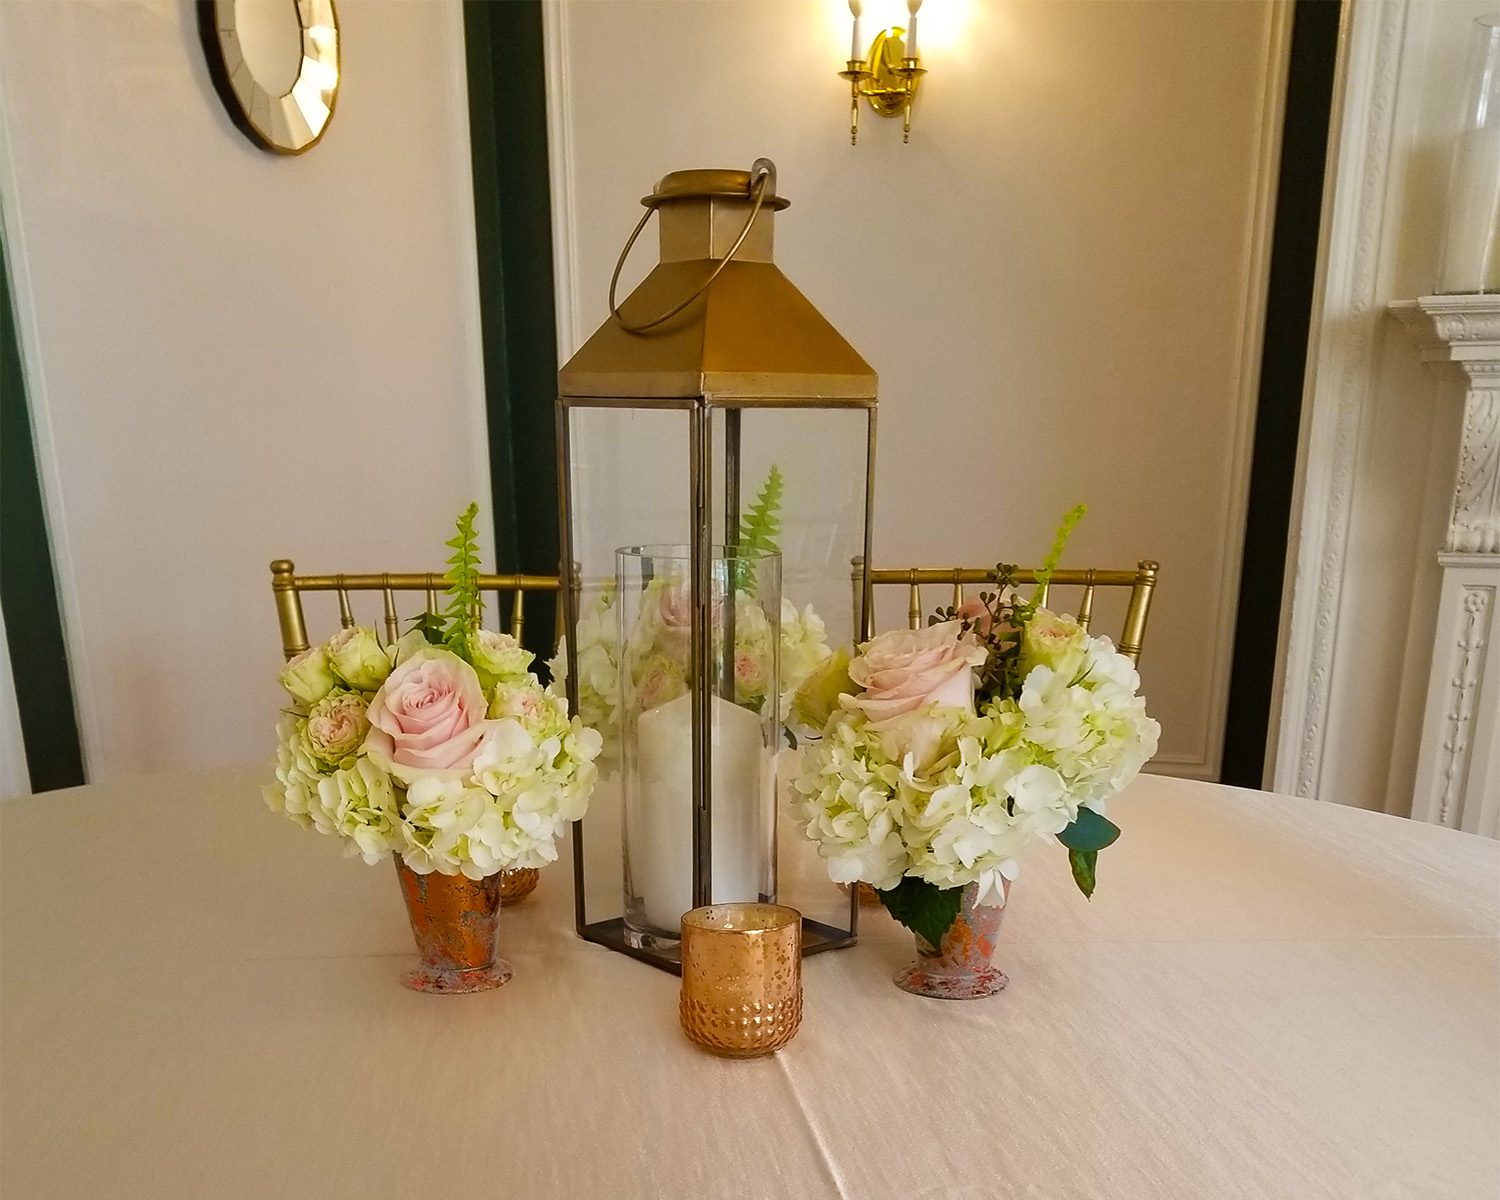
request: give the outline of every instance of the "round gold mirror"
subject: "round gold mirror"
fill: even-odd
[[[236,125],[256,144],[280,154],[300,154],[314,146],[323,135],[334,111],[340,78],[339,35],[333,0],[198,0],[200,31],[214,84]]]

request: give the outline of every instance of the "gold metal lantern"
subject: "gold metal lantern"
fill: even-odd
[[[876,374],[778,267],[773,258],[774,218],[790,203],[777,193],[775,165],[762,158],[749,170],[688,170],[669,173],[643,201],[646,211],[627,242],[610,284],[610,317],[560,370],[557,423],[564,563],[573,563],[573,585],[564,589],[566,686],[571,707],[606,734],[603,779],[573,841],[577,929],[581,936],[675,972],[682,913],[707,904],[745,901],[787,904],[802,912],[805,954],[853,943],[858,901],[832,884],[809,844],[778,817],[787,786],[784,677],[787,630],[825,630],[830,646],[848,645],[850,557],[869,554],[876,428]],[[614,296],[632,245],[654,213],[660,222],[660,260],[622,304]],[[774,554],[755,522],[776,510]]]

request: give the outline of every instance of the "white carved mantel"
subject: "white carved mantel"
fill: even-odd
[[[1492,652],[1500,622],[1500,400],[1500,295],[1431,296],[1389,306],[1412,333],[1425,362],[1457,364],[1466,377],[1463,425],[1445,545],[1438,555],[1443,577],[1412,809],[1413,817],[1473,832],[1500,837],[1500,652]]]

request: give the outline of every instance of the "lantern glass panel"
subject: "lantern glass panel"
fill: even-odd
[[[577,828],[584,854],[581,921],[590,924],[618,919],[623,911],[622,799],[619,724],[619,616],[616,604],[616,550],[623,546],[654,541],[687,542],[690,530],[689,413],[684,409],[569,406],[566,410],[570,496],[569,546],[578,588],[578,711],[586,723],[599,730],[604,739],[599,778],[587,813]]]
[[[852,561],[865,551],[874,409],[846,402],[819,408],[811,401],[750,401],[728,408],[701,398],[665,401],[573,398],[565,406],[570,549],[578,585],[577,698],[581,715],[606,736],[600,782],[579,832],[578,917],[583,934],[663,966],[676,966],[670,909],[692,907],[691,810],[670,828],[641,817],[668,819],[665,808],[642,809],[646,789],[640,763],[640,687],[630,642],[653,578],[685,584],[691,573],[694,428],[698,427],[708,509],[704,534],[712,593],[734,592],[731,559],[746,536],[771,539],[779,550],[773,584],[756,592],[775,597],[761,614],[777,635],[778,700],[761,709],[754,802],[754,836],[717,816],[723,802],[713,788],[707,859],[714,898],[782,901],[805,914],[804,950],[848,944],[854,931],[855,898],[829,881],[825,865],[788,817],[796,761],[786,727],[792,690],[823,656],[853,644],[858,587]],[[756,844],[744,866],[756,884],[721,898],[719,863],[728,863],[732,842]],[[768,523],[755,516],[774,465],[781,487]],[[709,727],[709,740],[727,757],[722,720]],[[664,888],[667,860],[686,868]],[[703,687],[712,695],[716,676],[711,672]],[[666,538],[681,544],[670,552],[661,544]]]
[[[782,554],[783,635],[780,664],[783,714],[789,722],[791,693],[824,654],[851,647],[855,636],[853,558],[864,554],[868,410],[861,408],[750,407],[740,410],[739,465],[741,526],[752,511],[774,465],[780,477],[777,544]],[[778,902],[799,909],[809,921],[833,930],[849,929],[849,895],[829,880],[826,865],[796,826],[789,811],[797,762],[785,735],[778,758]],[[731,473],[721,469],[714,476],[715,513],[726,512],[725,488]],[[733,420],[715,422],[715,467],[725,463],[725,430]]]

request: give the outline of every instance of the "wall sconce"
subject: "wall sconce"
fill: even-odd
[[[850,57],[840,77],[850,81],[851,93],[850,133],[852,145],[857,144],[859,102],[863,96],[878,115],[903,118],[903,142],[909,142],[912,111],[921,76],[926,72],[920,65],[918,46],[918,12],[924,0],[907,0],[909,18],[908,27],[892,26],[878,32],[869,48],[867,57],[863,57],[861,30],[863,0],[848,0],[853,20]]]

